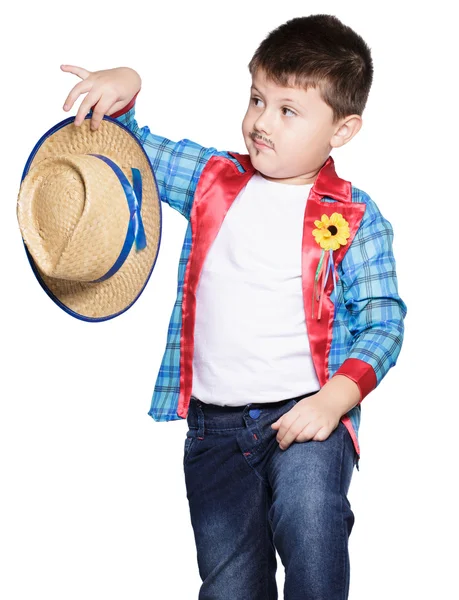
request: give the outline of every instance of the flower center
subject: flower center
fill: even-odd
[[[336,235],[337,231],[338,231],[337,227],[333,225],[330,225],[327,229],[330,231],[331,235]]]

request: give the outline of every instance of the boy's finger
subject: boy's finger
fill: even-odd
[[[301,441],[305,442],[306,441],[310,441],[315,439],[315,437],[322,428],[319,424],[319,427],[315,422],[311,422],[306,425],[298,435],[300,436],[301,434]],[[318,441],[320,440],[316,440],[314,441]]]
[[[86,79],[91,73],[91,72],[81,67],[76,66],[72,65],[61,65],[61,69],[64,71],[73,73],[80,77],[82,79]]]
[[[278,433],[277,439],[279,443],[280,448],[284,450],[294,441],[299,433],[294,425],[296,418],[290,425],[285,433],[281,438]]]
[[[72,89],[66,99],[64,103],[64,110],[70,110],[74,103],[81,94],[91,91],[92,85],[90,82],[83,81],[76,84]]]
[[[100,95],[93,92],[89,92],[81,104],[74,121],[75,125],[78,126],[82,123],[87,115],[90,111],[92,106],[96,105],[100,99]]]
[[[288,429],[290,427],[291,423],[290,419],[286,418],[287,413],[286,413],[280,417],[275,423],[277,427],[278,431],[277,436],[278,441],[280,441],[283,437]]]
[[[282,420],[276,438],[279,443],[288,444],[297,436],[291,429],[294,424],[301,415],[293,413],[294,414],[289,415],[290,411],[282,416]]]
[[[315,433],[312,439],[315,441],[325,441],[329,437],[331,432],[329,431],[328,427],[324,426],[323,426]]]
[[[112,107],[113,101],[105,97],[103,104],[101,99],[96,105],[91,107],[93,111],[93,115],[91,119],[91,129],[96,130],[99,126],[104,117]]]

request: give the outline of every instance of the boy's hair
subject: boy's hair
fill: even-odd
[[[310,87],[318,87],[323,101],[333,109],[333,124],[342,118],[354,114],[362,115],[366,104],[373,77],[373,65],[370,49],[362,38],[349,27],[345,25],[335,16],[322,14],[291,19],[269,33],[256,50],[248,66],[252,77],[260,68],[265,74],[267,79],[283,87],[299,87],[306,90]]]

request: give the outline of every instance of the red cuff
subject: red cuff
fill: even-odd
[[[112,118],[116,118],[126,113],[134,106],[135,102],[137,96],[140,91],[140,88],[139,91],[138,91],[127,105],[118,111],[110,115],[108,115]],[[95,105],[91,107],[91,111],[93,111],[95,106]]]
[[[334,375],[344,375],[356,383],[359,388],[361,395],[360,403],[377,385],[377,381],[375,371],[371,365],[359,359],[351,358],[346,359]]]

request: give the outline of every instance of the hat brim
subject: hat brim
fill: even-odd
[[[112,276],[102,282],[90,283],[53,278],[44,274],[35,262],[23,238],[25,250],[35,276],[44,290],[52,300],[66,312],[76,318],[87,321],[102,321],[114,318],[129,309],[141,295],[153,271],[159,251],[161,237],[162,221],[161,204],[158,187],[148,156],[136,136],[125,126],[111,117],[105,115],[96,131],[90,130],[90,113],[78,127],[74,125],[74,117],[67,118],[54,126],[41,137],[28,158],[21,180],[21,184],[30,169],[43,159],[64,154],[73,153],[77,154],[96,153],[109,157],[121,167],[132,183],[129,173],[131,167],[139,169],[142,177],[142,200],[141,213],[147,244],[141,251],[137,251],[134,243],[127,258],[119,270]]]

